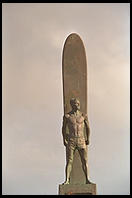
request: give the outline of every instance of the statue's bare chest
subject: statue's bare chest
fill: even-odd
[[[84,120],[84,117],[81,115],[70,115],[68,119],[69,124],[74,124],[72,125],[77,124],[83,124]]]

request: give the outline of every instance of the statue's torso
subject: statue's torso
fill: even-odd
[[[69,138],[84,138],[84,117],[82,113],[80,111],[78,115],[76,115],[73,113],[66,114],[68,128],[69,130]]]

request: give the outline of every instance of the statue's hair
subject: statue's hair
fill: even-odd
[[[70,102],[71,107],[75,102],[76,100],[80,101],[76,98],[72,98],[71,97]]]

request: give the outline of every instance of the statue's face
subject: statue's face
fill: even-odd
[[[72,106],[73,110],[80,110],[80,104],[79,99],[78,101],[77,99],[73,101]]]

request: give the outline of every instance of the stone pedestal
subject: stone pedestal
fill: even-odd
[[[59,185],[59,195],[96,195],[96,184],[67,184],[65,185]]]

